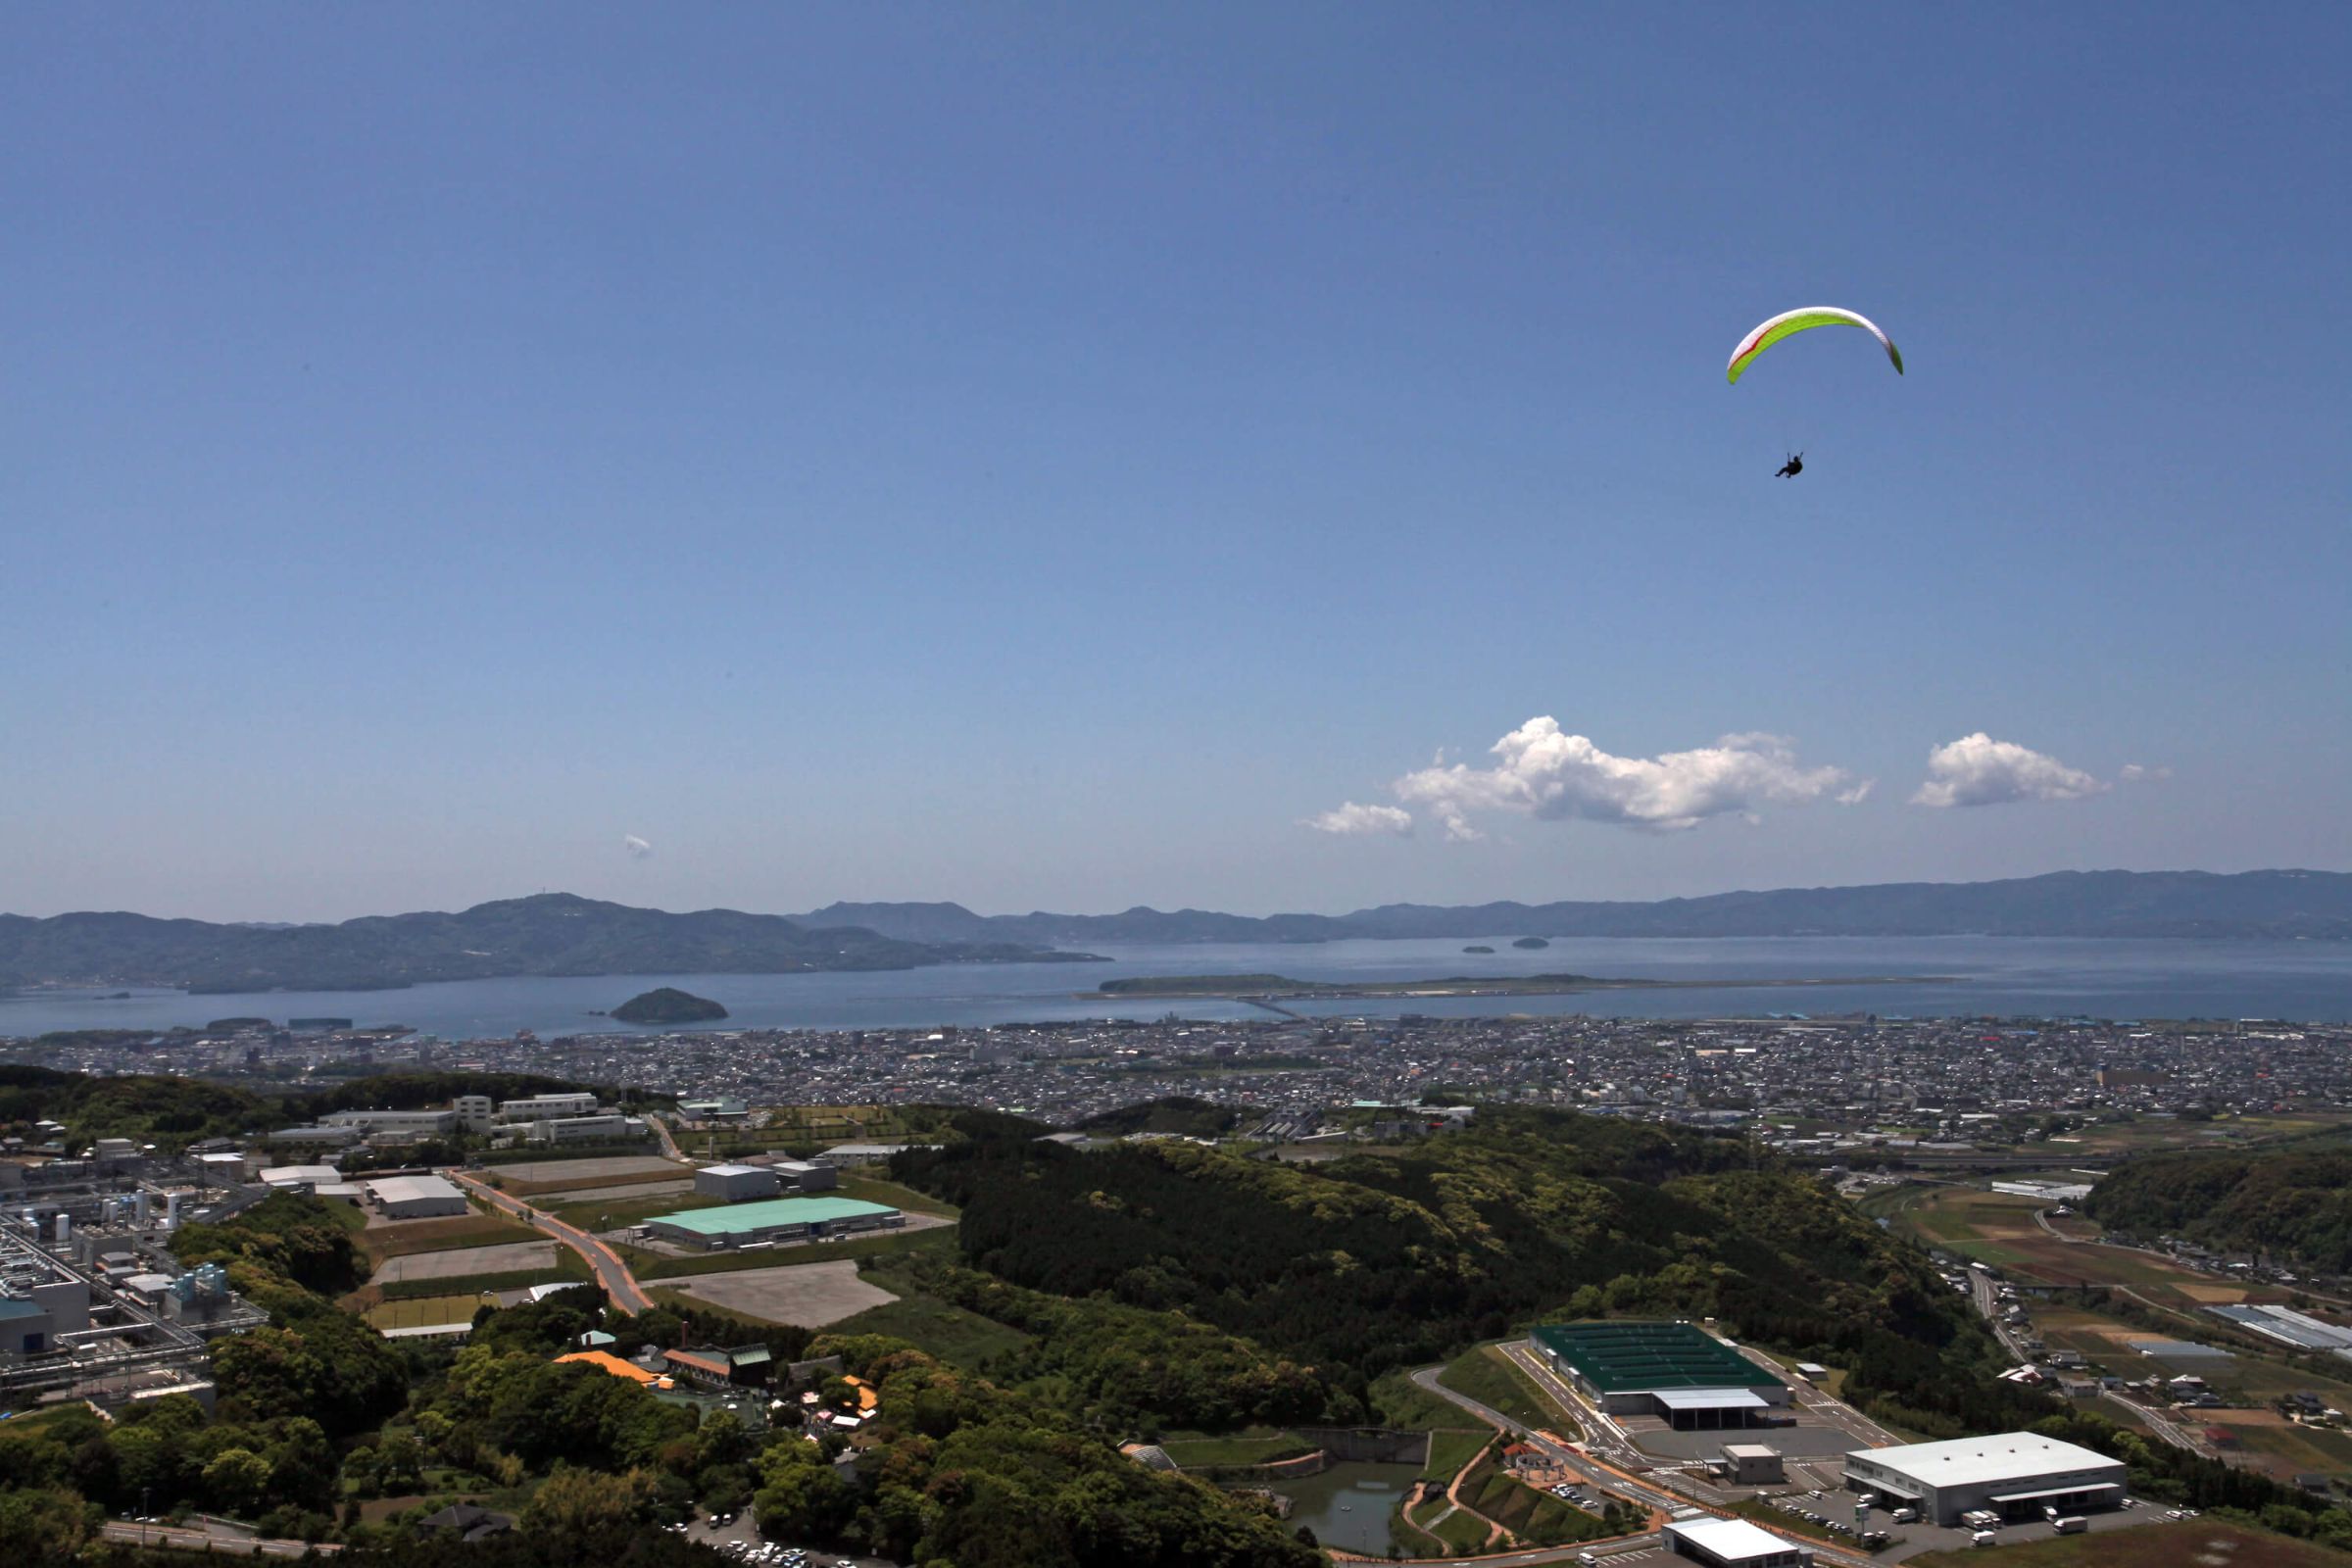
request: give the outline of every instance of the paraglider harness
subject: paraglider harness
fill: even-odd
[[[1778,470],[1774,477],[1788,477],[1799,475],[1803,470],[1802,452],[1790,454],[1782,469]]]

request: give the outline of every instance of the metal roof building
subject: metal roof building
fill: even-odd
[[[386,1216],[392,1218],[416,1218],[465,1214],[467,1210],[466,1200],[462,1191],[441,1176],[381,1178],[365,1183],[371,1199]]]
[[[2034,1517],[2053,1507],[2064,1514],[2118,1505],[2124,1494],[2127,1473],[2125,1463],[2080,1446],[2029,1433],[2020,1432],[1848,1452],[1843,1466],[1847,1489],[1880,1494],[1918,1505],[1924,1518],[1949,1525],[1964,1513],[1984,1507],[2010,1518]]]
[[[1544,1326],[1534,1330],[1530,1344],[1584,1395],[1611,1414],[1656,1414],[1680,1431],[1742,1427],[1770,1420],[1773,1409],[1789,1404],[1792,1395],[1784,1381],[1724,1342],[1689,1323],[1633,1321]]]
[[[1812,1552],[1741,1518],[1707,1518],[1669,1521],[1661,1530],[1662,1542],[1674,1555],[1724,1568],[1804,1568],[1815,1560]]]
[[[788,1198],[677,1212],[649,1219],[647,1226],[657,1236],[693,1247],[714,1250],[782,1241],[819,1240],[905,1224],[903,1211],[886,1205],[840,1198]]]

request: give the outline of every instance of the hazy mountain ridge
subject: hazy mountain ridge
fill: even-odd
[[[1472,906],[1388,905],[1337,916],[1291,914],[1255,917],[1188,909],[1167,912],[1142,907],[1106,915],[1030,914],[982,916],[956,904],[837,904],[799,919],[850,922],[907,940],[1054,943],[1318,942],[1349,938],[1883,936],[2000,935],[2045,937],[2155,937],[2352,939],[2352,873],[2267,869],[2245,873],[2090,871],[1971,883],[1906,883],[1749,891],[1649,902],[1494,903]]]
[[[64,983],[168,985],[208,992],[391,988],[421,982],[521,975],[598,975],[623,973],[763,973],[907,968],[956,961],[1037,961],[1070,957],[986,936],[957,945],[925,943],[853,927],[816,928],[782,916],[714,908],[680,914],[555,894],[483,904],[456,913],[434,911],[363,917],[331,925],[258,927],[113,912],[76,912],[42,919],[0,914],[0,984]]]

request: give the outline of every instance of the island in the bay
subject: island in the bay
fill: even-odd
[[[1478,945],[1463,947],[1463,953],[1470,955],[1492,955],[1495,951],[1492,946]]]
[[[1667,979],[1598,977],[1568,973],[1526,975],[1465,976],[1388,981],[1316,982],[1264,973],[1135,977],[1104,981],[1096,992],[1078,994],[1081,1001],[1203,997],[1250,1001],[1417,997],[1549,996],[1598,991],[1664,989],[1733,989],[1954,983],[1950,976],[1878,976]]]
[[[1514,940],[1512,946],[1517,949],[1533,951],[1547,949],[1549,945],[1548,939],[1529,936]]]
[[[721,1004],[669,987],[662,987],[638,995],[612,1010],[611,1016],[621,1021],[636,1024],[665,1025],[721,1020],[730,1015]]]

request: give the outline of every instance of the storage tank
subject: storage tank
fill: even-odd
[[[150,1222],[150,1195],[143,1189],[134,1194],[132,1200],[132,1222],[137,1228],[146,1229]]]
[[[55,1239],[61,1245],[71,1242],[73,1235],[72,1217],[64,1212],[56,1216],[55,1229]]]
[[[176,1229],[181,1195],[176,1192],[166,1194],[166,1205],[163,1223],[166,1230]]]

